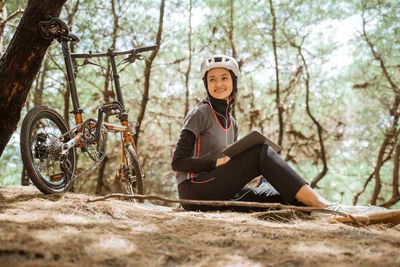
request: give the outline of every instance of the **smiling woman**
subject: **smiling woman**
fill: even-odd
[[[233,90],[233,86],[231,74],[230,73],[227,69],[223,68],[215,68],[210,70],[207,76],[208,90],[211,96],[217,99],[223,100],[221,99],[227,100],[231,94]]]
[[[301,205],[323,208],[328,207],[330,203],[319,195],[308,186],[305,180],[301,177],[268,145],[258,145],[245,151],[231,159],[223,154],[222,150],[237,140],[238,134],[238,127],[235,120],[229,114],[237,92],[237,81],[240,75],[238,63],[234,58],[223,55],[213,55],[202,62],[201,73],[207,92],[207,99],[199,103],[187,116],[172,159],[172,167],[177,173],[178,192],[181,199],[207,200],[235,200],[261,202],[277,202],[286,204]],[[273,187],[260,187],[244,189],[245,185],[260,174],[264,176]],[[191,210],[195,209],[210,210],[211,208],[192,205],[181,205],[186,209]]]
[[[260,144],[252,147],[231,158],[223,154],[222,150],[237,141],[238,133],[238,127],[234,118],[230,116],[230,110],[237,93],[237,81],[240,75],[238,64],[234,58],[223,55],[214,55],[204,60],[201,66],[201,72],[207,94],[207,99],[201,102],[186,116],[182,130],[174,152],[171,166],[177,173],[178,194],[181,199],[198,200],[228,200],[270,203],[276,203],[323,208],[333,211],[355,214],[366,211],[366,207],[348,206],[330,202],[314,191],[301,176],[282,159],[273,148],[266,144]],[[205,211],[219,209],[230,209],[238,211],[260,210],[255,208],[237,207],[216,207],[182,204],[186,210],[200,210]],[[257,176],[263,176],[271,184],[252,188],[244,187]],[[326,213],[313,213],[314,216],[320,216]]]

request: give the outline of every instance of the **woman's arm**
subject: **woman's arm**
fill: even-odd
[[[191,131],[184,129],[181,133],[180,137],[177,143],[174,153],[172,161],[171,166],[174,171],[189,172],[195,172],[208,171],[214,169],[216,166],[216,160],[206,159],[196,159],[192,157],[193,153],[193,150],[196,139],[195,135]]]

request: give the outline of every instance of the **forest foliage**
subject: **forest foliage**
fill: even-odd
[[[283,146],[281,156],[323,195],[332,200],[347,203],[392,205],[399,206],[399,162],[400,154],[399,125],[400,83],[400,33],[400,1],[371,1],[255,0],[209,0],[205,1],[179,0],[165,0],[164,16],[160,22],[161,1],[83,0],[68,0],[60,16],[82,40],[70,49],[76,52],[103,52],[112,47],[119,51],[155,43],[159,34],[160,47],[151,64],[141,60],[129,65],[119,64],[122,87],[130,119],[141,121],[136,134],[139,157],[146,174],[145,192],[176,197],[176,184],[170,162],[185,114],[206,96],[200,76],[200,63],[206,57],[213,54],[228,54],[238,59],[242,74],[239,84],[239,94],[233,112],[238,123],[241,136],[256,128]],[[49,49],[31,89],[22,115],[36,105],[48,105],[59,111],[72,125],[73,120],[60,45],[55,40]],[[76,71],[79,98],[86,118],[95,117],[99,104],[113,98],[113,89],[108,76],[109,62],[93,59],[101,68],[91,65],[77,66]],[[75,191],[105,193],[113,190],[113,181],[119,162],[118,136],[109,134],[107,147],[108,155],[102,168],[93,169],[80,179],[75,187]],[[19,127],[6,148],[0,160],[0,184],[20,184],[23,171],[19,150]],[[27,0],[0,0],[0,55],[4,52],[22,15]],[[78,171],[87,168],[93,163],[84,155],[80,153]],[[145,78],[145,71],[150,71],[149,82]],[[105,185],[98,187],[100,175]]]

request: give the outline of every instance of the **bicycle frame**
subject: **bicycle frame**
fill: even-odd
[[[20,136],[22,161],[32,181],[39,190],[46,194],[66,192],[73,186],[74,181],[104,160],[106,156],[106,135],[108,131],[120,133],[121,139],[121,163],[116,177],[123,190],[130,194],[143,194],[144,190],[143,183],[144,176],[138,159],[137,150],[133,139],[134,129],[133,124],[128,119],[128,114],[125,107],[116,61],[116,56],[127,55],[122,62],[130,63],[143,59],[141,52],[157,49],[156,45],[137,48],[131,50],[115,52],[112,48],[105,53],[70,53],[69,42],[80,42],[79,37],[69,31],[68,25],[57,17],[53,17],[47,21],[40,21],[38,27],[41,36],[50,42],[56,39],[61,45],[67,73],[67,82],[71,97],[73,106],[72,114],[74,115],[75,125],[70,128],[67,121],[55,110],[47,106],[38,106],[29,110],[22,123]],[[83,65],[89,64],[98,65],[88,60],[93,57],[106,57],[110,63],[110,69],[106,72],[114,81],[116,97],[113,97],[112,101],[101,104],[98,110],[97,118],[89,118],[83,119],[83,111],[80,107],[75,77],[75,67],[72,63],[74,58],[84,59]],[[79,148],[95,163],[76,174],[77,167],[76,148]],[[103,115],[118,117],[120,123],[114,124],[103,122]]]
[[[84,58],[86,59],[94,57],[109,57],[111,64],[113,78],[117,97],[117,101],[105,103],[98,109],[98,115],[96,135],[96,139],[98,140],[101,126],[102,126],[111,131],[116,132],[121,132],[123,144],[127,143],[131,143],[136,152],[136,147],[134,141],[130,135],[130,130],[128,124],[128,115],[124,103],[122,92],[120,85],[119,76],[115,60],[115,56],[140,53],[141,52],[153,50],[157,48],[155,45],[133,49],[128,51],[114,52],[113,49],[109,49],[107,53],[71,53],[68,46],[68,40],[63,39],[61,44],[67,72],[68,83],[68,87],[70,91],[73,107],[72,113],[74,114],[76,125],[82,124],[83,120],[82,115],[83,111],[80,107],[75,81],[75,77],[72,62],[72,58]],[[102,123],[103,113],[110,109],[115,108],[120,109],[117,115],[120,120],[120,125],[106,123]],[[82,127],[78,127],[77,134],[74,139],[74,142],[79,144],[82,149],[86,146],[80,141],[82,134]],[[122,149],[122,163],[125,164],[125,155]]]

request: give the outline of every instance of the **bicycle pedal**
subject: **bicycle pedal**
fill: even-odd
[[[50,176],[50,182],[59,182],[59,181],[63,180],[64,176],[64,173],[58,173],[60,174],[55,174]]]

